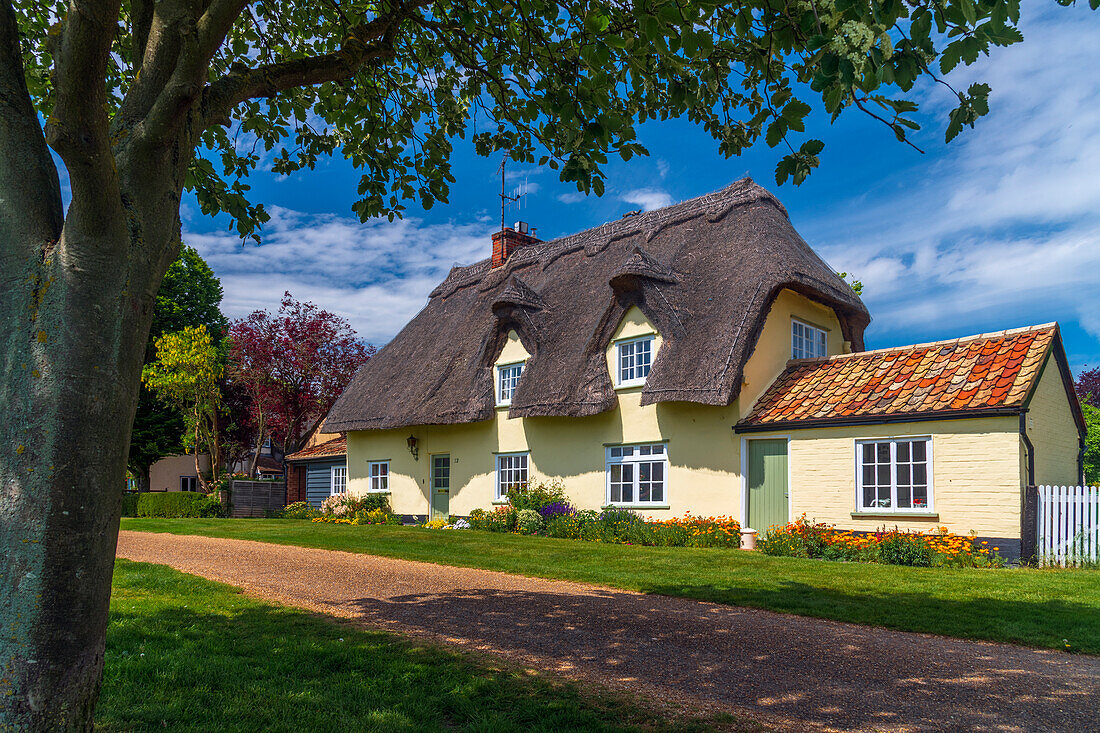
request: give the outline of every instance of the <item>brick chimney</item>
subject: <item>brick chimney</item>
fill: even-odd
[[[492,254],[491,269],[502,266],[511,254],[519,247],[541,241],[530,234],[527,222],[516,222],[515,227],[511,228],[506,227],[492,235]]]

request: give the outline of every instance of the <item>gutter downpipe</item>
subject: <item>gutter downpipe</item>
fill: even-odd
[[[1085,438],[1079,435],[1079,449],[1077,459],[1077,467],[1078,479],[1081,486],[1085,485],[1084,457],[1086,450],[1086,443]]]
[[[1036,516],[1028,509],[1036,511],[1037,495],[1033,493],[1035,486],[1034,447],[1027,434],[1026,418],[1028,410],[1024,407],[1019,414],[1019,433],[1027,452],[1027,486],[1024,490],[1021,506],[1021,561],[1029,563],[1035,561],[1037,554],[1037,537]]]
[[[1027,451],[1027,474],[1028,486],[1035,486],[1035,478],[1034,447],[1027,434],[1026,419],[1028,410],[1024,409],[1019,412],[1019,432]]]

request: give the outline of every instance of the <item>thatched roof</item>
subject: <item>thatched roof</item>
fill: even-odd
[[[866,309],[850,287],[823,262],[794,230],[783,207],[770,193],[746,178],[717,192],[648,213],[626,217],[574,235],[521,247],[500,267],[491,270],[489,258],[466,267],[456,267],[431,294],[428,304],[396,337],[364,365],[328,415],[324,430],[341,431],[472,422],[490,419],[495,412],[492,368],[512,328],[531,355],[510,406],[510,417],[585,416],[611,410],[617,397],[605,361],[605,350],[625,311],[635,304],[650,319],[665,339],[643,389],[642,402],[687,401],[713,405],[729,405],[740,393],[743,366],[752,353],[770,307],[780,290],[788,288],[834,308],[854,349],[863,349],[863,332],[870,319]]]

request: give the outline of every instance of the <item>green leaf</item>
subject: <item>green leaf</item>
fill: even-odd
[[[943,74],[947,74],[956,67],[962,58],[963,46],[962,40],[956,40],[947,45],[942,54],[940,60],[940,69]]]
[[[816,139],[811,139],[802,144],[800,152],[808,155],[817,156],[822,152],[825,146],[824,142]]]
[[[585,19],[585,28],[591,33],[602,33],[607,30],[610,25],[610,18],[604,15],[597,13],[589,14]]]
[[[787,125],[785,120],[781,117],[773,120],[768,126],[765,141],[769,147],[776,147],[783,139],[787,131]]]
[[[960,9],[966,21],[970,26],[974,26],[977,21],[977,6],[974,0],[957,0]]]

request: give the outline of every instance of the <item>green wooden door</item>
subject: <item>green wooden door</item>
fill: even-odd
[[[787,439],[747,440],[748,525],[762,536],[770,526],[786,524],[789,520],[788,497]]]
[[[448,454],[431,455],[430,495],[431,509],[431,519],[447,519],[449,515],[450,463],[450,459]]]

